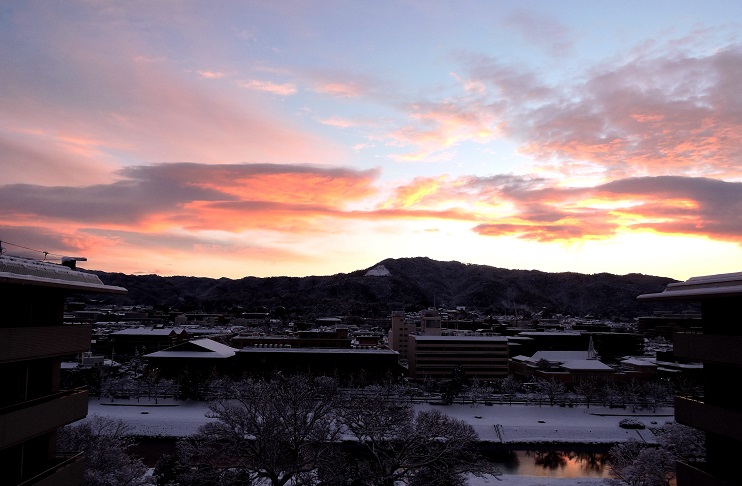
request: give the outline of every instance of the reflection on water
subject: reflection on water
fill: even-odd
[[[506,474],[560,478],[607,478],[611,477],[606,463],[608,454],[600,452],[582,452],[551,450],[540,451],[519,450],[506,452],[503,457],[492,458],[494,463]]]

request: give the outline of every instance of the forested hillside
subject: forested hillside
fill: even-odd
[[[166,305],[176,308],[201,310],[206,312],[243,311],[278,311],[305,317],[340,316],[384,317],[394,310],[415,311],[433,306],[447,308],[462,307],[488,315],[542,313],[613,319],[630,319],[664,309],[680,311],[687,307],[676,308],[637,302],[636,296],[646,293],[660,292],[674,279],[640,274],[615,275],[611,274],[550,273],[538,271],[514,270],[449,261],[443,262],[420,257],[385,260],[370,268],[329,276],[217,279],[181,276],[169,277],[96,272],[105,283],[125,287],[130,291],[127,296],[107,297],[111,302],[126,305]]]

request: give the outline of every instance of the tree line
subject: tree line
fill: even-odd
[[[415,411],[412,402],[402,398],[410,394],[409,386],[388,382],[349,389],[339,387],[335,378],[304,375],[279,375],[268,381],[252,379],[226,380],[221,384],[221,395],[209,402],[209,417],[215,419],[201,427],[197,434],[179,439],[174,453],[161,457],[150,476],[142,463],[125,452],[132,441],[125,424],[98,417],[64,428],[60,433],[60,450],[69,452],[85,450],[88,458],[85,486],[110,485],[204,486],[208,485],[385,486],[462,486],[470,475],[498,475],[502,473],[481,456],[478,448],[479,438],[471,425],[448,416],[439,409]],[[697,458],[703,455],[703,434],[678,424],[666,424],[653,431],[659,438],[660,446],[629,442],[611,449],[609,463],[617,485],[667,486],[674,475],[674,461],[680,458]],[[519,385],[513,378],[500,382],[500,392],[515,391]]]

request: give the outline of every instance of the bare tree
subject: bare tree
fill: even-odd
[[[652,431],[657,435],[659,444],[664,448],[674,455],[677,459],[685,461],[703,461],[705,458],[705,432],[691,427],[676,423],[669,423],[664,426]]]
[[[142,377],[146,385],[147,391],[147,397],[151,399],[154,394],[156,404],[158,403],[158,399],[157,386],[161,379],[160,369],[156,368],[148,368],[145,372]]]
[[[337,404],[337,383],[333,378],[315,378],[304,375],[294,375],[286,377],[279,376],[269,381],[246,380],[236,383],[234,399],[222,399],[210,403],[210,417],[216,420],[201,427],[191,443],[194,453],[190,455],[191,459],[200,457],[199,461],[208,460],[211,467],[231,471],[234,477],[249,478],[257,484],[267,484],[278,486],[288,484],[312,484],[312,478],[324,458],[329,456],[340,432],[335,416]]]
[[[603,385],[600,391],[600,395],[604,406],[620,406],[625,408],[625,395],[617,384],[611,380],[603,381]]]
[[[84,479],[80,486],[142,486],[152,484],[151,478],[146,476],[147,468],[139,459],[133,458],[127,452],[128,447],[132,445],[132,441],[130,437],[130,427],[122,421],[96,415],[91,415],[85,421],[65,426],[59,430],[57,439],[59,452],[66,453],[85,452],[85,468]]]
[[[705,436],[703,432],[680,424],[671,423],[652,431],[658,436],[658,445],[650,445],[633,440],[615,445],[609,452],[609,467],[614,478],[608,481],[611,485],[622,486],[669,486],[676,475],[675,467],[678,460],[702,460],[705,455]]]
[[[478,475],[499,473],[488,463],[483,461],[477,449],[478,437],[471,425],[448,416],[438,410],[415,412],[411,406],[384,399],[382,390],[375,390],[370,393],[348,399],[342,408],[342,420],[348,432],[357,442],[360,447],[358,454],[362,467],[355,471],[363,474],[352,481],[328,481],[328,484],[342,484],[391,486],[399,482],[410,483],[419,474],[426,477],[445,477],[454,482],[445,484],[459,484],[454,481],[467,473]],[[415,484],[420,484],[420,477]]]
[[[537,392],[548,398],[550,406],[553,406],[565,394],[566,390],[564,383],[553,378],[548,380],[544,379],[536,379],[537,388]]]
[[[620,387],[625,398],[624,400],[631,405],[631,411],[635,413],[637,409],[642,409],[643,407],[642,401],[644,400],[642,391],[642,387],[636,379],[632,379]]]
[[[661,380],[653,380],[644,384],[642,388],[643,394],[651,405],[654,413],[655,412],[660,403],[673,397],[673,391],[671,383],[669,381]]]
[[[514,376],[514,375],[510,374],[500,382],[500,388],[501,392],[507,396],[509,401],[509,404],[512,405],[513,396],[514,397],[518,391],[521,385],[520,381]]]
[[[595,401],[599,394],[600,390],[600,384],[594,379],[590,378],[586,378],[579,381],[575,388],[576,393],[584,399],[588,409],[591,404]]]
[[[635,440],[631,440],[612,447],[609,453],[609,465],[613,478],[606,481],[610,484],[617,486],[670,486],[671,482],[675,476],[675,457],[665,449],[653,446],[648,446]]]

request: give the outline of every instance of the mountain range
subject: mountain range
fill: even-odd
[[[531,270],[515,270],[451,261],[438,261],[423,257],[384,260],[369,268],[328,276],[288,277],[246,277],[239,279],[178,276],[132,275],[94,271],[104,283],[128,288],[128,295],[107,297],[106,303],[122,305],[163,306],[184,311],[221,312],[269,312],[275,315],[310,318],[337,316],[354,316],[366,318],[388,317],[393,310],[416,311],[432,307],[451,309],[460,308],[486,316],[499,316],[517,313],[521,316],[538,315],[546,317],[558,314],[577,317],[590,316],[601,319],[626,320],[648,315],[659,310],[679,312],[696,310],[691,306],[670,307],[636,301],[637,295],[664,291],[667,284],[676,281],[670,278],[640,274],[615,275],[607,273],[585,274],[571,272],[553,273]]]

